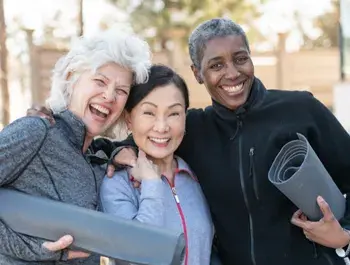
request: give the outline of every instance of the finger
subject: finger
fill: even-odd
[[[79,251],[70,251],[72,250],[68,251],[68,255],[67,259],[69,260],[71,259],[82,258],[86,258],[90,256],[90,254],[85,252]]]
[[[334,216],[332,211],[331,210],[327,202],[320,196],[317,197],[317,202],[324,217],[323,218],[324,221],[332,221],[334,220]]]
[[[140,182],[136,180],[134,180],[133,183],[134,188],[139,188],[141,186],[141,182]]]
[[[71,245],[73,241],[73,237],[70,235],[66,235],[62,237],[61,238],[54,242],[44,242],[42,246],[51,251],[58,251],[66,248]]]
[[[111,164],[109,164],[107,168],[107,177],[112,178],[114,174],[115,170],[115,166]]]
[[[51,110],[50,110],[45,107],[40,107],[39,111],[49,116],[52,116],[52,114]]]
[[[307,231],[309,221],[303,220],[301,216],[303,215],[301,214],[303,214],[301,210],[297,210],[299,211],[296,211],[293,215],[291,219],[291,223],[294,225],[299,227],[303,229],[307,229]]]
[[[304,221],[308,221],[308,220],[307,216],[303,213],[300,215],[300,219]]]

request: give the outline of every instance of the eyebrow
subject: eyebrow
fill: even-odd
[[[224,57],[220,56],[215,56],[217,57],[214,57],[208,60],[208,64],[214,61],[217,61],[222,59]],[[249,53],[245,50],[240,50],[238,51],[233,53],[233,55],[236,55],[234,56],[241,54],[247,54]]]
[[[99,72],[95,72],[97,73],[95,74],[103,77],[109,81],[110,79],[105,75]]]
[[[102,76],[104,78],[109,82],[110,82],[110,79],[105,75],[99,72],[96,72],[96,75]],[[130,89],[130,85],[125,85],[119,84],[121,85],[116,85],[116,88],[126,88]]]
[[[183,104],[179,103],[175,103],[171,105],[167,108],[169,109],[173,108],[177,106],[181,106],[182,108]],[[152,106],[157,108],[158,106],[155,104],[151,102],[144,102],[140,105],[144,105],[147,104],[152,105]]]

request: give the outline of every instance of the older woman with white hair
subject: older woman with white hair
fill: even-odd
[[[50,96],[47,101],[54,114],[55,124],[51,126],[46,120],[39,117],[26,117],[18,119],[3,129],[0,133],[0,186],[21,191],[28,194],[40,196],[90,209],[97,210],[99,187],[105,173],[102,167],[93,167],[89,160],[90,146],[93,138],[104,133],[108,129],[116,124],[122,113],[132,84],[147,81],[150,64],[150,52],[147,43],[132,34],[114,31],[89,38],[82,38],[72,47],[70,51],[57,62],[54,71]],[[45,240],[16,233],[0,220],[0,264],[99,264],[99,257],[95,255],[66,249],[74,241],[71,236],[67,235],[54,242],[45,242]]]

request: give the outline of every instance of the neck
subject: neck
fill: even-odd
[[[83,146],[83,148],[82,152],[85,153],[87,153],[85,152],[89,149],[88,148],[91,144],[93,140],[93,137],[87,135],[85,138]]]
[[[167,178],[170,183],[174,182],[173,181],[174,175],[174,169],[177,167],[176,162],[173,155],[168,156],[168,157],[161,159],[150,158],[155,165],[159,168],[159,172]]]

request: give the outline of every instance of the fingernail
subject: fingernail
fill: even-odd
[[[324,202],[324,199],[320,196],[318,196],[317,199],[320,203]]]

